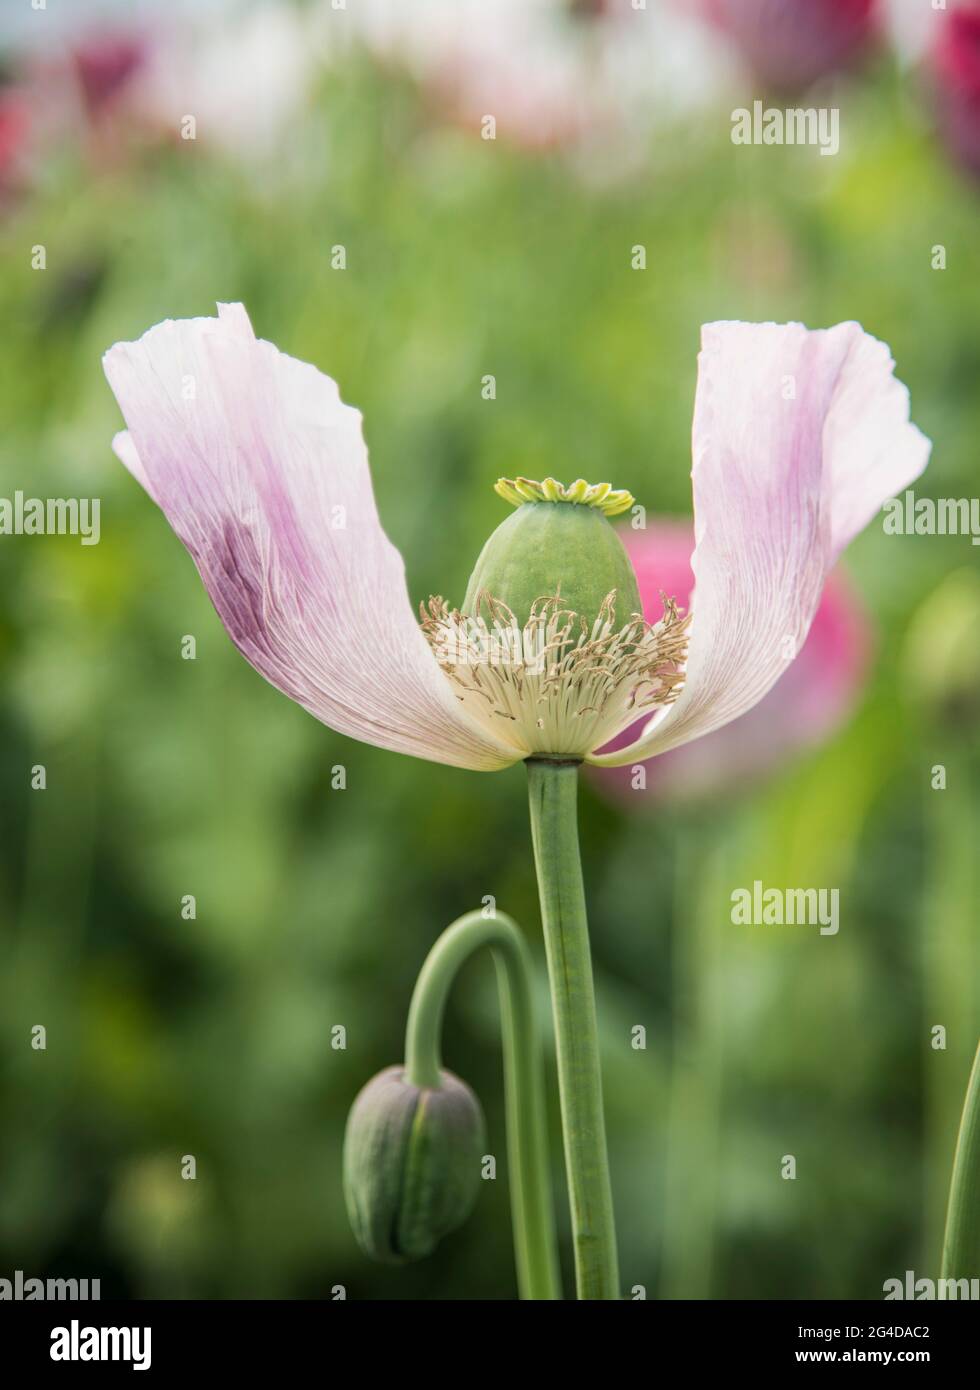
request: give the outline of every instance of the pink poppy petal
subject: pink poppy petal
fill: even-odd
[[[420,631],[409,601],[402,558],[382,529],[375,505],[359,411],[342,403],[334,381],[255,337],[243,305],[221,305],[218,318],[162,322],[134,343],[118,343],[105,354],[104,369],[130,429],[116,438],[115,450],[162,510],[194,560],[214,604],[234,643],[263,676],[332,729],[373,744],[452,765],[490,770],[519,760],[521,753],[469,721]]]
[[[131,474],[154,500],[152,487],[149,479],[146,474],[131,435],[128,430],[118,432],[112,439],[112,450]]]
[[[814,332],[797,325],[718,323],[703,328],[693,428],[693,470],[696,547],[692,563],[696,581],[685,683],[677,702],[652,717],[638,740],[626,748],[589,759],[601,765],[620,765],[668,750],[725,725],[760,701],[801,649],[818,606],[825,579],[838,553],[889,497],[915,479],[927,464],[930,444],[909,420],[908,391],[894,379],[889,351],[853,322]]]
[[[686,800],[713,795],[757,781],[798,752],[829,737],[849,717],[861,693],[873,641],[871,625],[855,590],[839,567],[829,575],[816,615],[799,655],[760,702],[737,719],[711,733],[646,761],[644,787],[636,788],[630,766],[591,768],[593,785],[609,799],[632,811],[670,800]],[[641,531],[623,530],[623,539],[637,575],[646,621],[659,622],[663,609],[660,593],[667,593],[686,609],[693,583],[690,561],[694,540],[691,522],[657,517]],[[642,731],[643,720],[614,739],[610,749],[628,746]]]

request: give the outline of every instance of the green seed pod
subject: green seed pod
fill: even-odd
[[[355,1237],[367,1256],[385,1263],[400,1263],[422,1258],[432,1252],[441,1238],[463,1224],[477,1199],[485,1132],[483,1113],[474,1092],[452,1073],[441,1069],[439,1088],[420,1088],[407,1081],[404,1066],[391,1066],[366,1083],[351,1108],[346,1127],[343,1162],[346,1206]]]
[[[635,570],[608,517],[628,509],[634,499],[627,493],[611,491],[608,484],[590,485],[581,480],[565,488],[551,478],[538,483],[522,478],[515,481],[500,479],[495,490],[518,507],[516,512],[505,520],[487,540],[470,578],[461,612],[475,618],[482,593],[506,604],[522,627],[527,623],[535,600],[560,594],[561,607],[582,616],[591,628],[608,596],[613,593],[617,626],[621,626],[642,609]]]

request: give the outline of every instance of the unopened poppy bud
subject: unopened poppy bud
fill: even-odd
[[[491,534],[478,559],[467,588],[461,612],[474,617],[485,595],[507,607],[522,628],[529,620],[535,601],[559,595],[561,608],[583,619],[590,630],[611,599],[618,627],[642,611],[635,570],[609,518],[628,510],[634,500],[628,492],[614,490],[606,483],[591,485],[581,479],[567,487],[550,478],[540,481],[499,479],[495,491],[518,508]]]
[[[482,1109],[472,1090],[452,1073],[441,1069],[439,1088],[417,1087],[407,1080],[404,1066],[392,1066],[373,1077],[358,1094],[347,1120],[343,1159],[345,1196],[349,1218],[358,1243],[367,1256],[386,1263],[401,1263],[427,1256],[445,1235],[459,1227],[470,1213],[477,1196],[485,1132]]]

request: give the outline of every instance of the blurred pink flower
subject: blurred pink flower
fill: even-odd
[[[145,40],[136,34],[123,32],[108,32],[88,36],[74,47],[72,57],[86,110],[91,120],[98,120],[113,107],[135,75],[145,65],[148,55],[148,46]]]
[[[13,184],[29,186],[48,163],[70,148],[100,164],[122,152],[143,133],[131,100],[150,53],[148,37],[132,31],[114,30],[89,32],[68,42],[40,46],[14,55],[15,82],[0,90],[0,188],[7,189]]]
[[[958,6],[939,17],[940,31],[934,54],[938,116],[941,130],[948,148],[959,163],[975,175],[980,175],[980,2]]]
[[[616,801],[637,806],[667,798],[693,798],[762,777],[795,752],[825,739],[850,715],[862,688],[873,643],[869,621],[859,600],[840,569],[829,576],[819,606],[801,651],[761,702],[739,718],[708,735],[646,762],[646,789],[634,789],[632,766],[589,769],[595,786]],[[659,620],[662,610],[661,592],[675,597],[681,606],[687,606],[695,582],[690,561],[694,547],[693,525],[686,520],[658,519],[641,532],[624,531],[622,538],[636,570],[645,617],[650,623]],[[640,724],[620,735],[611,747],[625,747],[639,732]]]
[[[199,141],[200,150],[218,150],[248,164],[272,160],[277,173],[297,162],[290,157],[317,74],[323,65],[326,50],[314,16],[302,8],[254,5],[225,15],[202,8],[190,18],[169,11],[131,25],[82,33],[70,44],[33,61],[28,82],[32,119],[47,145],[63,145],[69,134],[84,144],[86,155],[101,167],[170,145],[186,150],[185,140]]]
[[[18,88],[0,88],[0,196],[10,194],[19,186],[23,179],[30,129],[30,113],[28,101]]]
[[[877,0],[702,0],[708,16],[726,36],[754,77],[769,89],[790,91],[802,89],[848,65],[863,53],[877,33]]]

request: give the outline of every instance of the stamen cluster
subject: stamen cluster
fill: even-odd
[[[459,698],[473,715],[516,741],[526,752],[581,757],[607,743],[643,713],[670,704],[680,691],[687,648],[689,617],[680,615],[675,601],[663,595],[664,617],[651,626],[637,613],[621,626],[616,622],[615,591],[608,594],[594,623],[562,605],[561,594],[543,595],[534,601],[528,622],[521,627],[510,608],[484,590],[471,617],[449,607],[442,597],[434,597],[420,607],[421,627],[441,667],[456,687]]]

